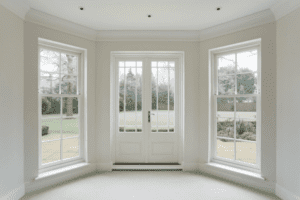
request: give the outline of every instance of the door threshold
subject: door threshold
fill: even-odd
[[[122,170],[181,170],[183,169],[182,165],[113,165],[112,168],[114,170],[118,169],[120,170],[124,169]]]

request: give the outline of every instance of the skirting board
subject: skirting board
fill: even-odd
[[[275,192],[277,196],[284,200],[300,200],[300,197],[295,195],[281,186],[277,184],[276,185],[276,192]]]
[[[199,163],[187,163],[183,162],[182,164],[183,168],[183,171],[188,172],[195,172],[199,171]]]
[[[4,196],[0,196],[0,200],[17,200],[21,198],[23,195],[24,197],[25,191],[25,185],[23,184],[22,183],[19,187],[9,192],[5,195]]]
[[[254,177],[250,177],[248,178],[244,175],[238,174],[240,173],[225,171],[220,169],[216,169],[205,164],[199,164],[199,172],[201,173],[208,174],[214,176],[243,185],[257,189],[268,193],[275,194],[275,182],[273,181],[265,180],[261,179],[261,180]]]
[[[90,165],[86,166],[72,170],[68,171],[58,174],[48,177],[47,177],[28,183],[25,184],[25,192],[28,193],[32,192],[51,186],[82,176],[91,173],[96,172],[96,164],[88,164]]]
[[[112,171],[112,163],[98,163],[96,169],[98,172],[103,172]]]

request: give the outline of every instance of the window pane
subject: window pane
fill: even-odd
[[[41,101],[42,105],[42,117],[60,117],[60,113],[61,99],[60,97],[43,97],[41,98],[42,102]]]
[[[236,115],[237,125],[236,124],[237,132],[237,139],[249,140],[256,141],[256,97],[239,97],[241,98],[236,98],[236,103],[237,111]]]
[[[126,124],[125,126],[126,132],[135,132],[136,128],[136,115],[135,111],[126,111],[125,116],[126,120]]]
[[[41,49],[40,54],[40,70],[44,72],[51,72],[60,73],[60,53],[54,51],[43,49]]]
[[[61,119],[59,118],[57,119],[42,119],[42,141],[51,140],[60,139],[61,137]]]
[[[124,100],[124,96],[125,78],[125,69],[123,68],[119,68],[119,130],[120,132],[124,132]],[[124,66],[124,62],[119,62],[119,66]]]
[[[236,98],[236,111],[245,112],[256,112],[256,97],[238,97],[240,98]],[[246,118],[248,118],[247,116]]]
[[[136,104],[137,108],[137,120],[136,125],[138,126],[137,131],[140,132],[142,131],[142,86],[143,88],[142,81],[142,68],[136,68],[137,72],[136,77],[137,77],[136,81],[137,93],[137,106]],[[138,66],[142,64],[142,62],[137,62]]]
[[[61,73],[67,74],[70,75],[76,75],[78,72],[78,57],[73,55],[70,55],[62,53],[61,56],[61,61],[62,65],[60,66],[62,66]]]
[[[256,143],[244,142],[242,142],[236,141],[236,160],[237,160],[248,163],[256,164]]]
[[[237,77],[237,90],[238,94],[252,94],[257,93],[257,73],[253,74],[254,73],[251,73],[247,74],[238,74]]]
[[[235,94],[235,76],[219,76],[218,79],[218,94],[221,95],[230,95]]]
[[[74,117],[78,117],[78,98],[76,97],[64,97],[63,100],[63,117],[74,118]]]
[[[126,61],[125,63],[125,67],[136,67],[136,62],[132,61]]]
[[[44,164],[60,160],[60,140],[57,141],[45,142],[42,143],[42,164]]]
[[[234,112],[234,98],[217,98],[217,109],[218,113],[227,112]]]
[[[236,125],[236,138],[239,139],[254,141],[256,141],[256,121],[253,121],[253,119],[243,119],[237,118]]]
[[[170,81],[169,86],[169,108],[170,110],[174,110],[175,94],[175,70],[174,68],[170,68],[169,71],[170,75],[169,73],[170,78],[169,76]]]
[[[151,106],[152,110],[151,113],[151,131],[153,132],[157,132],[157,115],[158,117],[157,110],[157,84],[158,78],[157,74],[158,72],[156,66],[157,68],[157,62],[151,62],[152,71],[151,82],[152,91]]]
[[[168,102],[169,104],[168,97],[168,93],[169,83],[168,78],[169,80],[168,68],[158,68],[158,132],[168,132]],[[166,63],[168,62],[159,62],[158,64],[160,67],[160,63],[162,63],[161,65]]]
[[[125,121],[126,119],[125,126],[126,132],[135,132],[136,126],[136,81],[136,68],[125,68],[126,80],[126,88],[125,86],[126,92],[126,106]],[[125,64],[126,66],[136,62],[126,62]]]
[[[169,67],[175,67],[175,62],[169,62]]]
[[[157,110],[157,68],[152,68],[152,78],[151,82],[152,88],[152,110]]]
[[[40,86],[40,93],[43,94],[58,94],[59,92],[59,74],[46,73],[42,72],[41,71]]]
[[[218,116],[217,121],[217,136],[230,138],[234,138],[234,118],[219,118]]]
[[[226,55],[218,58],[218,75],[224,75],[231,74],[235,74],[235,54],[228,54],[230,55]]]
[[[63,142],[63,159],[71,158],[76,157],[80,156],[79,155],[79,139],[78,137],[76,138],[69,139],[65,139],[61,142]]]
[[[159,110],[158,113],[158,132],[168,132],[168,111],[166,110]]]
[[[142,67],[142,62],[140,61],[138,62],[137,63],[137,67]]]
[[[258,65],[257,56],[257,50],[251,50],[253,51],[248,51],[237,53],[237,73],[245,73],[249,72],[254,73],[252,72],[257,72],[257,63]]]
[[[78,136],[79,136],[79,119],[77,118],[72,118],[74,119],[70,118],[72,119],[63,119],[62,122],[62,132],[63,138]]]
[[[168,62],[164,61],[160,61],[159,63],[158,61],[158,67],[168,67]]]
[[[61,94],[77,94],[77,76],[69,75],[62,75],[61,88]]]
[[[125,65],[123,61],[121,62],[119,62],[119,67],[124,67]]]
[[[217,156],[220,157],[233,160],[234,158],[234,141],[232,140],[221,139],[217,139]]]

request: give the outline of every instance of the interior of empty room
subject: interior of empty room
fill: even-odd
[[[299,152],[298,101],[300,39],[300,0],[213,1],[189,1],[185,2],[155,1],[91,1],[81,2],[19,0],[0,0],[0,190],[0,199],[217,199],[274,199],[295,200],[300,198]]]

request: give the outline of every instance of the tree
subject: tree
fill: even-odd
[[[63,91],[67,93],[67,94],[71,94],[74,93],[73,84],[72,82],[74,81],[74,69],[73,64],[75,56],[69,55],[66,54],[67,60],[66,59],[63,63],[63,65],[66,65],[68,73],[68,74],[63,76],[62,79],[62,83],[65,79],[67,86],[67,91]],[[67,113],[66,111],[66,116],[70,117],[73,116],[73,97],[67,97],[66,100],[66,107]],[[76,92],[76,87],[75,90]]]

